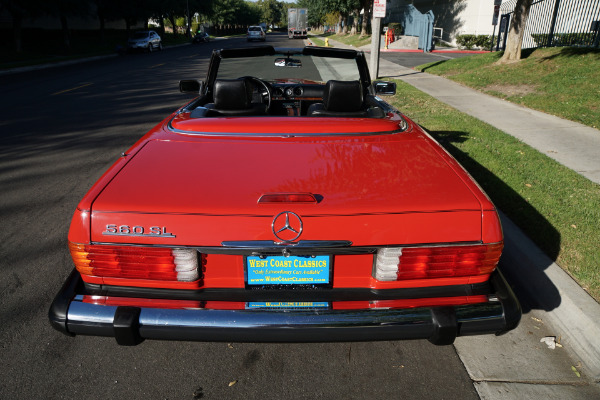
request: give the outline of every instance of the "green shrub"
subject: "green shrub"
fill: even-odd
[[[388,29],[393,29],[394,33],[394,35],[398,36],[399,35],[403,35],[404,33],[404,28],[402,24],[401,23],[393,22],[388,24]]]
[[[471,49],[474,47],[477,47],[483,49],[489,49],[491,45],[491,36],[487,35],[480,35],[466,34],[464,35],[459,35],[456,37],[456,41],[460,48]]]
[[[562,47],[569,46],[592,46],[594,43],[596,32],[580,33],[582,32],[576,32],[572,33],[557,33],[553,35],[553,39],[550,46]],[[538,34],[530,34],[534,40],[537,47],[547,47],[549,34],[537,33]]]
[[[489,35],[478,35],[476,40],[476,44],[479,48],[484,49],[490,49],[490,48],[492,44],[492,37]]]
[[[470,34],[466,34],[462,35],[458,35],[456,38],[456,41],[460,48],[470,49],[474,46],[476,45],[476,35]]]

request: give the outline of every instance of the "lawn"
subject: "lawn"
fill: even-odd
[[[487,93],[521,105],[600,129],[600,49],[578,48],[546,48],[525,52],[525,58],[516,64],[498,65],[494,63],[501,57],[501,53],[491,53],[432,63],[419,66],[416,69],[445,77]]]
[[[321,36],[309,34],[308,38],[311,43],[315,46],[325,46],[325,44],[324,40]]]
[[[431,133],[469,172],[491,197],[496,206],[509,216],[531,239],[589,292],[596,300],[600,302],[600,252],[598,248],[600,241],[600,186],[592,182],[511,136],[495,128],[456,110],[403,82],[397,80],[398,90],[391,103]]]
[[[336,34],[328,32],[323,34],[315,35],[314,34],[309,36],[310,40],[314,41],[313,43],[318,46],[324,46],[324,38],[328,38],[345,44],[353,46],[357,48],[367,44],[371,44],[371,35],[368,35],[361,38],[359,34],[354,35],[346,34],[347,35],[340,34]]]

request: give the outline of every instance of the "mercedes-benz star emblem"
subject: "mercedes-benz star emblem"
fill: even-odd
[[[301,218],[293,212],[288,211],[284,211],[275,216],[272,223],[272,231],[276,238],[283,242],[292,242],[299,238],[303,230],[303,224]]]

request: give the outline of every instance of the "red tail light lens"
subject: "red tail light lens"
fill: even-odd
[[[472,276],[489,274],[496,268],[503,249],[503,243],[477,245],[433,247],[396,248],[387,248],[378,250],[375,269],[375,278],[383,281],[457,277]]]
[[[159,248],[149,247],[120,246],[106,245],[89,245],[69,243],[69,248],[77,270],[82,274],[92,276],[158,280],[192,282],[199,278],[198,267],[197,251],[193,249]]]

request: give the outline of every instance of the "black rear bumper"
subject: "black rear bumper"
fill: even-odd
[[[54,328],[68,335],[78,334],[115,337],[118,343],[124,345],[135,345],[146,339],[245,342],[315,342],[426,339],[437,345],[452,344],[457,336],[485,334],[501,334],[515,328],[522,317],[520,306],[513,292],[499,271],[495,271],[490,278],[491,291],[487,302],[465,305],[397,309],[393,308],[337,310],[315,308],[302,310],[276,309],[222,310],[212,309],[166,309],[141,307],[100,305],[82,301],[86,292],[80,276],[74,269],[51,305],[49,319]]]

